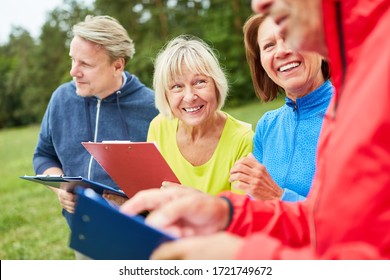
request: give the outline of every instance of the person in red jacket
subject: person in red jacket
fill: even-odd
[[[303,0],[299,1],[285,0],[252,0],[252,7],[255,12],[269,13],[284,32],[288,43],[301,50],[314,50],[328,57],[336,91],[325,117],[318,145],[317,170],[309,196],[304,202],[292,203],[277,201],[253,201],[246,197],[226,192],[214,197],[184,189],[170,188],[139,193],[121,208],[123,212],[132,214],[145,209],[154,210],[147,218],[148,223],[183,238],[173,242],[163,243],[151,256],[155,259],[350,259],[390,259],[390,80],[390,37],[386,35],[390,24],[390,0]]]

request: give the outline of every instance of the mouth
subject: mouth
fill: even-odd
[[[86,82],[80,81],[78,80],[74,80],[77,85],[83,85],[88,83]]]
[[[278,71],[283,72],[287,72],[295,68],[296,68],[301,65],[301,62],[291,62],[289,63],[284,65],[278,68]]]
[[[201,106],[191,107],[183,108],[184,111],[188,113],[193,113],[198,111],[204,107],[204,105],[199,105]]]

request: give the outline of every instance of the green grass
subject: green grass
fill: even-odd
[[[235,108],[229,108],[224,110],[233,116],[238,119],[252,124],[252,128],[255,130],[257,122],[264,113],[271,110],[281,107],[286,100],[282,96],[271,102],[267,103],[262,103],[259,101],[255,101],[251,103],[246,104],[246,105]]]
[[[26,128],[0,130],[0,156],[2,163],[0,170],[0,259],[17,260],[30,259],[28,260],[74,259],[73,251],[68,247],[69,233],[66,223],[61,214],[61,208],[54,193],[42,185],[36,184],[20,179],[19,176],[33,174],[31,159],[39,130],[38,126],[24,127]]]
[[[31,260],[74,259],[73,251],[69,247],[69,230],[64,219],[61,214],[61,208],[54,193],[42,185],[22,180],[18,176],[34,174],[31,160],[39,130],[38,126],[23,127],[25,128],[0,130],[0,157],[2,164],[0,171],[0,260]],[[224,110],[233,116],[241,120],[252,124],[254,129],[259,118],[264,112],[282,105],[285,100],[279,99],[268,104],[263,104],[256,102],[237,108]]]

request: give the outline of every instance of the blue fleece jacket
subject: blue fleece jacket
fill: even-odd
[[[327,109],[334,90],[330,81],[328,80],[318,88],[304,97],[297,99],[295,104],[291,99],[286,97],[286,104],[278,109],[270,111],[264,114],[257,124],[254,140],[254,155],[258,161],[265,165],[267,170],[273,179],[285,192],[280,200],[289,201],[295,201],[304,200],[309,192],[315,171],[316,152],[318,139],[322,124],[323,118]]]
[[[126,81],[122,88],[102,100],[95,97],[81,97],[77,95],[75,85],[73,81],[63,84],[56,89],[52,96],[44,115],[38,140],[33,159],[33,166],[36,174],[41,174],[50,167],[60,167],[66,176],[81,176],[117,188],[116,184],[91,156],[81,143],[85,141],[123,140],[138,141],[146,141],[150,121],[158,114],[154,101],[154,92],[139,81],[137,77],[125,71]]]

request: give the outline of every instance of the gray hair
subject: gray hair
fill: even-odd
[[[166,46],[159,53],[156,59],[153,80],[153,86],[156,94],[155,99],[156,107],[161,114],[169,118],[174,118],[165,93],[169,89],[169,85],[173,83],[176,78],[183,73],[183,65],[198,74],[206,75],[214,80],[218,93],[217,99],[218,103],[217,110],[220,110],[224,105],[228,92],[228,82],[215,53],[208,44],[199,38],[187,35],[181,35],[168,42]]]
[[[135,50],[133,42],[130,38],[125,28],[115,19],[109,16],[95,16],[87,15],[85,20],[74,25],[72,30],[73,36],[78,36],[86,40],[94,43],[104,48],[112,61],[114,61],[120,58],[125,58],[125,65],[133,57]]]

